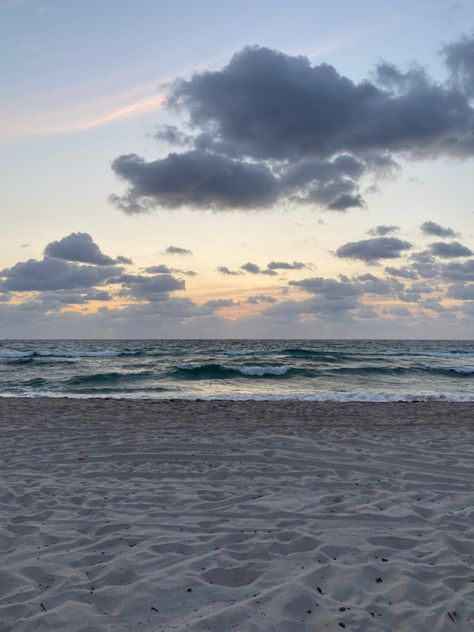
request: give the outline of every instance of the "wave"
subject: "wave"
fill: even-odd
[[[464,376],[474,375],[474,367],[470,366],[470,367],[457,366],[459,367],[439,367],[433,368],[433,370],[441,372],[448,374],[452,374],[453,373],[457,375]]]
[[[70,378],[64,383],[69,386],[77,386],[88,384],[107,383],[122,380],[137,380],[153,376],[152,371],[143,371],[141,372],[111,372],[91,374],[81,375],[77,375]]]
[[[7,364],[8,366],[8,370],[10,369],[12,365],[19,365],[21,366],[30,364],[34,362],[34,358],[30,357],[20,357],[8,358],[4,358],[0,355],[0,361],[4,360]]]
[[[414,403],[418,402],[449,403],[469,403],[474,402],[474,395],[459,395],[444,393],[420,392],[398,392],[336,391],[300,393],[259,393],[223,394],[206,396],[204,395],[194,396],[177,394],[173,391],[171,396],[173,400],[178,400],[194,401],[198,400],[213,401],[299,401],[337,403],[365,403],[369,404],[384,403]],[[0,393],[0,398],[4,397],[19,398],[17,397],[37,398],[52,397],[50,398],[93,399],[98,398],[167,400],[170,394],[164,394],[168,389],[157,387],[155,388],[145,388],[129,389],[120,391],[111,389],[95,392],[77,389],[73,392],[62,392],[47,390],[39,390],[20,393],[11,391]]]
[[[227,356],[233,356],[238,357],[260,355],[267,355],[275,353],[275,351],[255,350],[226,350],[221,353]]]
[[[133,399],[139,397],[144,397],[153,398],[152,396],[159,393],[170,392],[170,388],[157,386],[147,387],[140,386],[136,387],[128,387],[124,388],[118,387],[104,387],[102,386],[97,388],[91,387],[75,388],[66,392],[62,391],[56,391],[56,393],[63,397],[76,396],[89,397],[94,398],[107,395]]]
[[[401,350],[399,351],[384,351],[367,353],[359,352],[358,357],[364,356],[365,357],[371,356],[374,358],[393,357],[428,358],[453,359],[474,359],[474,352],[455,351],[455,350],[447,352],[417,351],[411,351]]]
[[[277,356],[285,356],[318,359],[329,362],[340,361],[346,358],[352,358],[355,354],[345,352],[316,350],[304,348],[286,348],[280,349],[276,348],[271,350],[232,350],[221,352],[227,356],[243,357],[248,356],[266,356],[270,355]]]
[[[0,398],[26,398],[30,399],[41,398],[70,399],[140,399],[145,399],[152,400],[169,398],[169,395],[162,395],[162,393],[170,392],[170,389],[163,387],[147,387],[143,388],[131,388],[123,389],[103,388],[99,390],[91,389],[77,389],[65,391],[52,390],[47,388],[32,390],[12,390],[0,392]],[[180,397],[173,393],[172,398],[175,399]]]
[[[349,367],[338,367],[325,372],[325,374],[342,374],[365,375],[397,375],[423,373],[437,375],[443,375],[451,377],[465,377],[474,376],[474,367],[470,366],[431,366],[427,365],[399,366],[394,366],[386,365],[384,366],[371,366]]]
[[[135,356],[143,354],[141,350],[130,350],[114,351],[110,350],[98,351],[34,351],[0,351],[0,359],[13,360],[24,359],[47,358],[104,358],[109,358],[125,356]]]
[[[190,365],[178,365],[171,371],[171,375],[183,379],[215,379],[246,378],[253,378],[304,377],[313,377],[315,372],[307,369],[290,367],[285,365],[277,365],[231,366],[213,363],[208,364]]]
[[[353,354],[345,352],[315,350],[303,348],[284,348],[279,353],[293,357],[312,358],[330,362],[341,361],[348,358],[353,357]]]
[[[422,355],[428,357],[440,358],[445,359],[474,359],[474,352],[469,352],[453,351],[451,352],[427,352],[419,355]]]
[[[221,400],[230,401],[300,401],[346,403],[389,403],[404,402],[408,403],[423,402],[445,402],[462,403],[474,402],[474,395],[459,395],[444,393],[420,392],[397,392],[343,391],[329,391],[325,392],[291,393],[259,393],[223,394],[207,396],[200,396],[199,399],[210,401],[217,401]],[[195,400],[195,397],[184,396],[177,399]]]

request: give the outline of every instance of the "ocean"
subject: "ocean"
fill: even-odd
[[[242,399],[288,399],[293,398],[328,401],[474,401],[474,341],[314,340],[67,340],[39,341],[0,341],[0,396],[23,397],[72,397]]]

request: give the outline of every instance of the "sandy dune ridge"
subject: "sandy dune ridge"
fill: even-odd
[[[277,631],[328,630],[424,632],[472,631],[474,627],[474,404],[413,403],[409,404],[339,404],[307,402],[224,402],[1,399],[0,410],[0,632],[144,630],[148,631],[209,630]]]

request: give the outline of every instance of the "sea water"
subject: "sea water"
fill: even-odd
[[[0,396],[57,396],[80,397],[276,399],[296,398],[325,401],[474,401],[474,341],[374,340],[68,340],[40,341],[0,341]]]

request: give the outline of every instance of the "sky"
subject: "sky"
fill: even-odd
[[[242,0],[238,3],[146,0],[0,0],[0,338],[473,338],[474,324],[474,237],[472,191],[474,144],[474,5],[471,0],[371,1]]]

